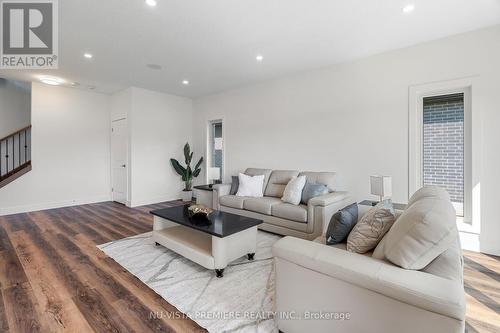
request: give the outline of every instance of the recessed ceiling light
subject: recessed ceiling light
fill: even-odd
[[[403,12],[405,13],[409,13],[413,11],[414,11],[415,7],[415,5],[411,4],[409,4],[404,7],[403,8]]]
[[[145,0],[145,3],[149,6],[153,7],[157,5],[157,1],[155,0]]]
[[[260,55],[260,54],[256,56],[256,60],[259,62],[262,62],[263,60],[263,55]]]
[[[89,53],[84,53],[84,57],[88,59],[92,59],[93,57],[93,55]]]
[[[146,67],[148,67],[150,69],[156,70],[160,70],[162,68],[161,65],[155,64],[147,64]]]
[[[65,81],[62,79],[55,77],[45,76],[43,76],[39,78],[42,83],[55,86],[63,84]]]
[[[184,85],[189,85],[190,82],[187,80],[183,80],[182,83]]]

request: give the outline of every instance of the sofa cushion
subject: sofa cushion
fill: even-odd
[[[427,273],[442,277],[451,280],[457,280],[463,282],[463,260],[461,247],[459,238],[457,238],[453,244],[445,251],[441,254],[423,269],[421,270]]]
[[[324,184],[316,183],[310,181],[306,181],[306,183],[302,192],[301,203],[302,203],[307,205],[309,200],[315,197],[317,197],[323,195],[330,193],[329,192],[328,186]]]
[[[347,251],[347,244],[346,242],[343,242],[335,244],[327,246],[332,247],[342,250]],[[324,245],[328,245],[326,243],[326,236],[324,235],[322,235],[313,240],[314,242],[319,243]],[[372,251],[369,251],[365,253],[360,255],[371,257],[369,256],[372,256]]]
[[[306,182],[306,176],[300,176],[298,177],[294,177],[286,186],[281,199],[283,202],[288,203],[295,205],[299,205],[302,197],[302,191]]]
[[[266,176],[264,177],[263,188],[263,192],[264,192],[268,183],[272,170],[270,169],[249,168],[247,168],[244,173],[245,174],[251,176],[262,175]]]
[[[264,181],[265,177],[264,175],[251,176],[240,173],[238,174],[239,182],[238,190],[236,196],[260,197],[264,196],[263,195],[263,190],[262,185]]]
[[[407,207],[411,206],[412,204],[421,199],[429,197],[445,199],[444,200],[450,201],[450,197],[447,191],[437,186],[424,186],[413,194],[411,198],[409,199]]]
[[[395,212],[390,199],[387,199],[379,203],[364,215],[354,227],[348,237],[347,242],[347,250],[352,252],[363,253],[374,249],[389,230],[395,221]]]
[[[244,201],[243,208],[247,210],[263,214],[270,215],[271,215],[272,210],[271,209],[273,205],[280,204],[281,202],[282,201],[278,198],[268,197],[264,197],[260,198],[248,198]]]
[[[324,184],[328,187],[330,191],[335,191],[336,189],[335,183],[336,173],[334,172],[316,172],[304,171],[299,173],[299,176],[305,175],[307,179],[307,181],[311,182]]]
[[[356,202],[350,205],[343,208],[335,213],[330,220],[329,225],[326,232],[326,236],[327,244],[330,245],[337,244],[342,242],[346,239],[358,220],[358,206]]]
[[[286,186],[293,177],[297,177],[299,175],[299,171],[289,170],[273,170],[270,176],[269,180],[265,189],[265,196],[282,198],[284,191]]]
[[[239,209],[243,209],[243,204],[246,199],[250,199],[247,197],[241,197],[234,195],[227,195],[219,198],[219,201],[220,205],[233,208]]]
[[[229,194],[234,195],[236,195],[237,192],[239,187],[239,177],[237,176],[232,176],[232,179],[231,186]]]
[[[398,219],[389,232],[384,244],[384,253],[386,258],[393,263],[401,267],[408,269],[421,270],[451,246],[458,236],[458,231],[456,225],[456,214],[452,203],[448,200],[437,197],[424,197],[411,204]]]
[[[307,206],[303,205],[295,205],[287,203],[280,203],[272,206],[272,214],[273,216],[304,223],[308,222],[307,221]]]

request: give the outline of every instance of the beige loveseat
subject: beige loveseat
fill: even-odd
[[[279,330],[288,333],[311,332],[357,332],[411,333],[432,332],[463,333],[465,322],[465,296],[463,286],[463,262],[458,234],[453,216],[448,217],[447,225],[454,225],[456,229],[450,229],[451,241],[444,252],[420,270],[404,269],[392,263],[384,257],[386,243],[382,245],[382,251],[376,248],[374,258],[371,252],[362,255],[346,251],[346,244],[325,245],[325,236],[318,237],[315,241],[307,241],[292,237],[286,237],[280,240],[273,246],[276,268],[276,302]],[[444,203],[438,199],[424,197],[414,201],[414,204],[424,199],[425,224],[444,224],[439,211]],[[420,252],[412,250],[433,238],[428,233],[419,239],[414,239],[406,249],[409,254]],[[407,213],[406,218],[416,216],[411,214],[412,205],[411,200],[405,211],[396,215],[399,220],[401,213]],[[371,207],[360,206],[359,218]],[[388,233],[382,241],[388,238]],[[397,219],[392,228],[398,223]]]
[[[260,229],[283,235],[287,235],[312,240],[321,235],[324,225],[328,223],[332,215],[347,204],[350,200],[347,192],[335,190],[335,172],[301,172],[293,170],[277,170],[249,168],[244,173],[251,176],[264,175],[264,197],[258,198],[242,197],[230,194],[231,184],[221,184],[213,186],[213,207],[220,210],[263,220],[263,224],[259,226]],[[310,199],[307,205],[302,204],[297,205],[281,202],[283,192],[288,182],[295,176],[305,175],[308,181],[320,183],[327,185],[331,192],[327,194]]]

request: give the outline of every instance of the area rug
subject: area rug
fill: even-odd
[[[208,270],[161,246],[155,246],[150,233],[143,234],[111,242],[98,246],[102,251],[142,281],[168,302],[210,332],[261,333],[278,331],[274,316],[274,266],[270,247],[281,237],[258,230],[257,249],[254,262],[243,258],[234,261],[225,269],[223,278],[216,278],[213,270]],[[163,314],[153,313],[152,316],[162,316]],[[162,309],[151,309],[156,312]]]

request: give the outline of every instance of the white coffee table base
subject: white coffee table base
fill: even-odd
[[[214,269],[218,277],[222,277],[224,270],[231,261],[247,255],[249,260],[253,260],[257,245],[257,226],[250,228],[222,238],[218,237],[187,227],[178,224],[169,220],[154,215],[153,235],[153,239],[156,243],[165,247],[194,262],[208,269]]]

